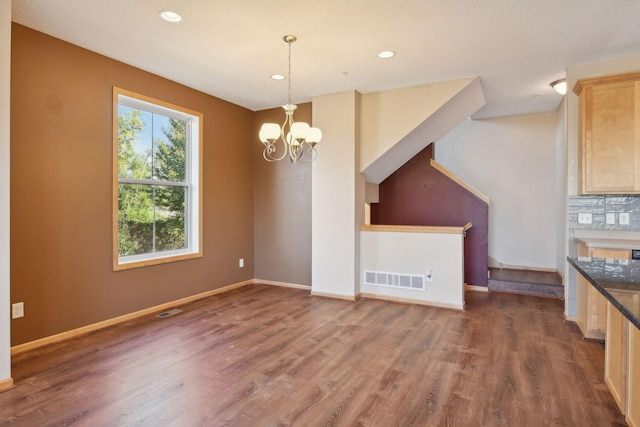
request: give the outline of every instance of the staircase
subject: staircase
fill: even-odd
[[[493,292],[506,292],[555,298],[564,299],[564,287],[560,275],[556,272],[549,272],[519,269],[497,268],[490,267],[489,272],[488,289]]]

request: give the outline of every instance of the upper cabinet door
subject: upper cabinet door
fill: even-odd
[[[578,81],[574,90],[580,97],[580,143],[579,147],[581,190],[582,194],[633,194],[640,193],[640,72]]]

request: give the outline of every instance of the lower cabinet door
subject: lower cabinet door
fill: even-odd
[[[629,426],[640,427],[640,330],[629,322],[628,329],[629,343],[628,347],[629,351],[628,358],[628,401],[626,418]]]
[[[617,310],[611,303],[607,302],[607,326],[605,346],[605,381],[618,405],[623,414],[625,414],[627,401],[626,396],[625,383],[626,365],[625,361],[626,351],[625,347],[627,339],[625,328],[625,319],[620,311]]]

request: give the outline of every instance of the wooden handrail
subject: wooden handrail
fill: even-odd
[[[433,159],[429,162],[431,166],[468,191],[478,198],[485,202],[488,206],[490,203],[490,199],[485,195],[475,188],[461,179],[438,163]]]
[[[386,232],[399,232],[422,233],[445,234],[464,234],[472,227],[472,223],[468,223],[464,226],[418,226],[396,225],[371,225],[369,224],[361,226],[361,231]]]

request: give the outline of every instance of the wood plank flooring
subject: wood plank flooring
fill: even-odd
[[[157,426],[521,426],[613,426],[626,424],[603,380],[604,352],[598,343],[583,340],[574,325],[563,323],[561,300],[500,293],[467,293],[467,312],[364,299],[355,303],[312,296],[305,290],[253,285],[182,306],[183,312],[163,319],[151,316],[13,357],[12,375],[18,387],[0,394],[0,426],[50,426],[65,425],[98,426],[144,425]]]

